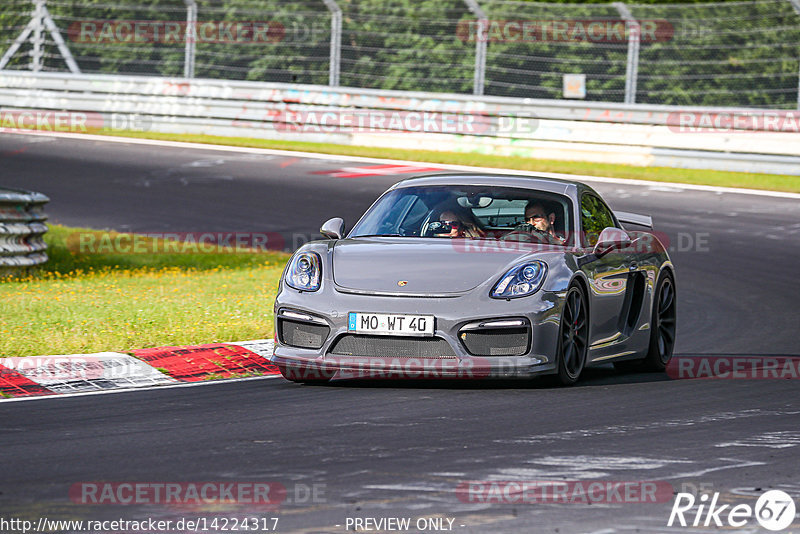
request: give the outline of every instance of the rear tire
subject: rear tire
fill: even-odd
[[[672,356],[676,337],[676,297],[675,286],[673,277],[669,271],[662,271],[655,292],[650,326],[651,332],[648,354],[644,361],[645,368],[652,371],[664,371]]]
[[[557,377],[559,384],[566,386],[572,385],[577,382],[585,365],[588,350],[589,320],[588,308],[583,290],[577,285],[571,285],[566,296],[559,329]]]

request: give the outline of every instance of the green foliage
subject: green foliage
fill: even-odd
[[[3,51],[0,54],[1,56],[11,44],[23,31],[30,20],[33,8],[33,3],[29,0],[4,0],[4,4],[2,9],[0,9],[0,47]],[[21,48],[11,59],[6,68],[15,69],[22,69],[27,68],[30,60],[27,54],[30,49],[29,44]]]
[[[675,105],[754,106],[790,109],[796,107],[800,49],[800,17],[787,0],[753,0],[707,3],[692,1],[641,0],[626,4],[638,21],[657,21],[665,30],[655,42],[642,42],[639,60],[637,102]],[[342,10],[341,86],[383,89],[461,93],[472,93],[476,42],[458,31],[476,19],[462,0],[337,0]],[[198,0],[198,24],[216,21],[269,23],[272,38],[267,42],[198,42],[196,48],[195,77],[326,85],[329,80],[331,16],[321,0]],[[608,42],[491,39],[487,47],[487,67],[484,91],[488,95],[534,98],[562,98],[563,74],[586,73],[587,100],[620,102],[624,96],[628,45],[625,39]],[[186,9],[183,0],[50,0],[49,9],[84,72],[181,76],[184,68],[184,42],[91,43],[75,38],[81,21],[185,21]],[[490,21],[577,21],[620,20],[620,14],[609,2],[584,2],[479,0]],[[0,16],[0,41],[9,44],[29,21],[32,0],[5,0]],[[64,63],[47,35],[45,70],[64,70]],[[10,68],[26,68],[29,43],[12,58]]]
[[[124,238],[131,235],[78,228],[51,225],[45,237],[48,244],[49,261],[40,268],[39,275],[45,277],[51,277],[57,273],[59,277],[71,272],[81,273],[111,271],[157,271],[161,269],[178,269],[184,271],[203,271],[224,269],[239,269],[256,268],[267,262],[283,262],[287,256],[281,252],[276,252],[227,249],[231,252],[202,253],[189,246],[169,248],[163,240],[149,239],[145,241],[152,244],[145,253],[126,253],[124,247],[103,247],[103,243],[129,245],[133,241]],[[81,248],[81,236],[88,236],[93,239],[84,242],[92,245]],[[122,237],[123,241],[116,241],[116,236]],[[187,252],[171,252],[179,250]]]
[[[82,353],[172,345],[185,345],[272,337],[272,308],[279,278],[288,256],[282,253],[163,254],[157,253],[131,254],[75,254],[69,238],[86,230],[53,225],[45,236],[51,258],[38,272],[29,276],[7,278],[0,281],[0,300],[3,304],[3,312],[0,316],[0,357]]]

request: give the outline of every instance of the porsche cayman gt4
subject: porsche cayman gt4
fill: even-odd
[[[617,368],[643,367],[663,371],[672,356],[676,327],[675,271],[663,242],[653,232],[649,216],[612,211],[595,190],[579,182],[536,177],[471,174],[435,174],[403,180],[382,194],[347,234],[342,218],[329,219],[320,230],[326,239],[310,242],[298,249],[286,265],[274,306],[276,342],[272,359],[286,378],[300,383],[352,378],[504,378],[552,375],[565,386],[576,382],[587,365],[612,361]]]

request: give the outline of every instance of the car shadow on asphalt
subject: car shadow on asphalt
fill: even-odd
[[[663,372],[632,371],[623,373],[615,370],[610,363],[599,366],[587,367],[578,382],[568,388],[560,385],[550,376],[531,378],[507,379],[400,379],[384,378],[362,379],[347,379],[303,385],[309,387],[373,388],[378,389],[423,389],[432,390],[451,389],[456,390],[485,389],[535,389],[539,390],[562,389],[669,381],[672,380]]]
[[[671,372],[649,372],[639,367],[628,371],[617,371],[610,362],[585,368],[579,381],[574,385],[567,387],[560,385],[553,375],[533,378],[509,379],[402,379],[384,378],[338,380],[317,384],[324,387],[417,389],[435,390],[440,389],[466,390],[473,389],[533,389],[537,390],[560,389],[566,390],[580,388],[603,386],[616,386],[645,383],[662,382],[680,382],[688,379],[769,378],[763,374],[770,372],[775,373],[780,369],[784,372],[790,367],[793,376],[783,378],[800,378],[800,355],[792,354],[675,354],[673,358],[677,359],[713,362],[708,369],[708,374],[703,374],[701,367],[693,367],[694,375],[681,376],[681,365],[670,366]],[[729,374],[714,375],[713,363],[721,360],[725,363],[731,363],[737,360],[748,362],[750,375],[740,376],[730,376],[731,366],[722,366],[720,370]],[[767,368],[768,361],[773,359],[773,368]],[[783,362],[782,367],[778,367],[776,362]],[[791,362],[788,368],[786,362]]]

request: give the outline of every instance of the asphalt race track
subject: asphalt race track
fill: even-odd
[[[672,496],[655,503],[587,503],[484,502],[455,493],[458,486],[468,481],[656,481],[670,484],[675,491],[719,493],[719,503],[753,505],[762,490],[781,488],[800,502],[800,380],[674,380],[651,374],[618,375],[609,366],[590,370],[575,388],[554,388],[542,383],[356,383],[322,387],[294,385],[279,378],[87,396],[0,403],[0,516],[32,519],[174,519],[184,517],[279,517],[277,532],[346,532],[348,518],[440,518],[456,532],[707,532],[708,527],[668,528]],[[6,134],[0,137],[0,185],[38,190],[52,198],[47,208],[52,223],[140,232],[175,231],[273,231],[298,244],[313,236],[326,218],[343,215],[349,226],[387,186],[410,174],[364,175],[365,163]],[[679,315],[676,355],[779,355],[800,357],[797,267],[800,260],[800,202],[794,199],[686,190],[673,187],[591,183],[615,209],[652,214],[658,230],[669,235],[677,276]],[[69,498],[72,485],[88,482],[276,482],[287,488],[288,498],[278,510],[232,504],[203,506],[76,504]],[[741,532],[759,530],[753,518]]]

